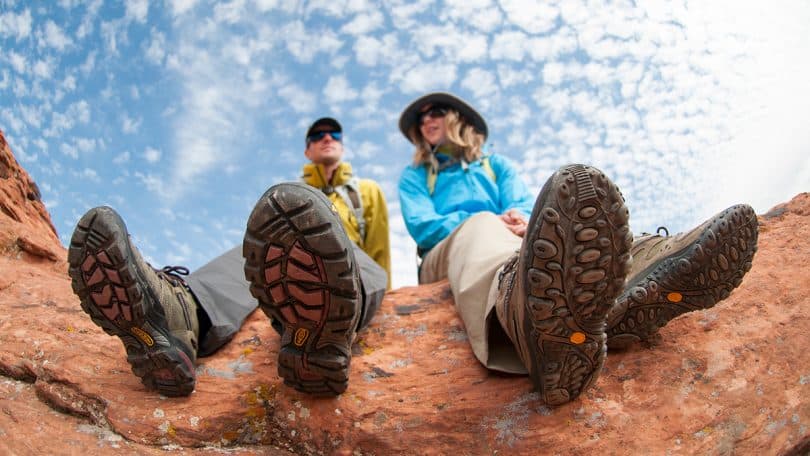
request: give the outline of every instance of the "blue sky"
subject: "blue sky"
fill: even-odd
[[[348,156],[358,174],[379,181],[389,201],[395,286],[415,284],[415,248],[403,225],[395,183],[413,151],[395,126],[402,107],[428,90],[451,91],[472,102],[488,120],[492,149],[513,159],[530,187],[536,192],[554,169],[569,162],[591,163],[603,169],[620,185],[627,200],[634,232],[651,231],[664,224],[673,232],[685,230],[732,203],[749,202],[760,214],[810,187],[810,33],[810,4],[803,1],[749,2],[614,2],[486,0],[405,1],[157,0],[31,2],[0,0],[0,125],[20,162],[37,181],[61,239],[67,245],[77,219],[92,206],[107,204],[121,212],[138,247],[155,266],[182,264],[194,269],[241,241],[246,218],[259,195],[273,183],[298,179],[303,161],[303,131],[314,118],[330,114],[343,122]]]

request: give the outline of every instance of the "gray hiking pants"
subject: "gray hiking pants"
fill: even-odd
[[[238,246],[226,252],[190,274],[185,280],[200,304],[210,322],[210,326],[202,323],[206,320],[201,314],[198,356],[208,356],[232,339],[247,317],[256,309],[258,302],[250,293],[249,283],[244,276],[244,260],[242,256],[242,247]],[[387,282],[387,274],[380,266],[354,243],[354,255],[359,267],[362,290],[362,304],[358,330],[365,328],[373,317],[379,307],[385,293]],[[274,321],[273,327],[280,332],[281,325]]]

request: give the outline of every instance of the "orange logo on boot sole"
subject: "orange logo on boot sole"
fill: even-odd
[[[152,337],[148,333],[141,329],[137,327],[132,327],[130,330],[134,335],[148,346],[150,347],[154,345],[154,341]]]
[[[574,332],[569,338],[569,340],[573,343],[578,345],[584,343],[586,339],[586,335],[584,333],[578,332]]]
[[[301,346],[305,343],[309,336],[309,331],[305,328],[300,328],[295,332],[294,339],[294,343],[295,345],[300,347]]]

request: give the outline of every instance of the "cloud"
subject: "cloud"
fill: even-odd
[[[0,36],[5,36],[14,37],[18,41],[26,38],[30,35],[32,23],[32,19],[30,10],[26,9],[21,13],[19,15],[12,12],[5,12],[0,15]]]
[[[52,77],[55,65],[53,59],[47,58],[42,60],[38,60],[32,65],[31,70],[32,74],[36,77],[44,79],[49,79]]]
[[[288,83],[283,85],[277,90],[277,94],[283,99],[292,110],[298,113],[308,113],[313,111],[317,103],[315,95],[296,83]]]
[[[125,0],[125,17],[136,21],[142,23],[146,21],[148,13],[149,5],[149,0]]]
[[[160,151],[150,147],[147,147],[144,152],[144,157],[147,162],[152,164],[157,163],[160,159],[161,155]]]
[[[161,65],[166,55],[165,47],[166,45],[165,35],[153,27],[150,33],[150,39],[148,47],[146,48],[144,52],[146,60],[156,65]]]
[[[495,76],[489,71],[477,67],[469,70],[461,82],[461,87],[466,89],[473,93],[475,98],[483,97],[494,94],[498,91],[498,87]]]
[[[243,21],[246,13],[245,4],[244,0],[232,0],[231,2],[216,4],[214,8],[214,20],[218,22],[223,22],[232,25]]]
[[[127,134],[131,134],[136,133],[139,129],[142,122],[141,118],[134,119],[129,117],[125,112],[122,116],[122,131]]]
[[[352,20],[341,27],[341,32],[357,36],[367,34],[380,28],[384,23],[384,15],[378,10],[373,10],[371,11],[357,14]]]
[[[168,195],[169,186],[168,188],[159,177],[152,174],[146,174],[136,171],[134,175],[142,184],[149,191],[154,194],[161,195]]]
[[[69,105],[66,111],[63,113],[55,111],[52,114],[52,118],[50,126],[43,131],[44,136],[49,137],[53,137],[58,135],[65,131],[73,128],[76,123],[85,124],[89,122],[90,116],[90,108],[88,103],[84,100],[80,100]]]
[[[548,32],[554,28],[556,24],[559,11],[555,6],[551,6],[541,2],[527,2],[523,0],[500,0],[500,4],[506,15],[506,20],[519,27],[528,33],[535,34],[540,34]]]
[[[440,57],[443,62],[477,62],[486,56],[488,51],[487,37],[481,34],[462,30],[450,24],[444,25],[427,25],[419,27],[414,31],[413,39],[419,42],[418,50],[428,58]]]
[[[356,60],[362,65],[369,67],[374,67],[383,62],[387,63],[388,61],[395,60],[400,53],[398,40],[395,34],[389,33],[380,38],[368,36],[361,36],[357,38],[353,47]]]
[[[357,91],[350,87],[349,83],[345,75],[332,75],[328,80],[323,90],[323,95],[328,103],[332,104],[355,100],[358,95]]]
[[[130,158],[130,154],[128,151],[124,151],[118,155],[112,160],[114,164],[119,165],[129,162]]]
[[[17,73],[22,74],[26,73],[27,67],[27,61],[24,55],[19,54],[12,50],[8,52],[8,56],[7,58],[11,66]]]
[[[52,20],[48,20],[45,24],[42,39],[42,43],[47,46],[55,49],[59,51],[62,51],[69,46],[73,44],[73,42],[62,30],[59,26],[55,24]]]
[[[419,0],[414,2],[413,0],[394,0],[389,3],[391,3],[391,8],[389,12],[391,16],[391,21],[393,26],[401,30],[409,30],[419,25],[419,21],[412,17],[429,9],[433,0]]]
[[[405,70],[400,74],[395,76],[394,82],[398,83],[402,92],[407,94],[411,94],[433,90],[445,90],[453,84],[457,77],[457,67],[451,64],[432,63],[428,64],[420,64]]]
[[[198,1],[199,0],[166,0],[170,7],[172,15],[176,17],[186,13],[194,8]]]
[[[74,159],[78,159],[78,149],[73,145],[68,144],[63,142],[60,146],[60,151],[64,154]]]
[[[306,28],[303,22],[299,21],[294,21],[282,27],[280,34],[284,39],[287,48],[292,57],[299,62],[307,64],[312,62],[316,55],[320,53],[332,54],[342,47],[343,43],[333,31],[329,29],[318,29]],[[312,38],[317,36],[317,41]]]
[[[93,169],[89,168],[84,168],[79,172],[73,173],[75,177],[84,180],[88,180],[96,182],[101,182],[97,172]]]
[[[459,24],[471,26],[485,32],[493,32],[503,21],[504,16],[498,6],[492,0],[446,0],[445,6],[441,11],[439,15],[440,22],[444,22],[448,19]]]

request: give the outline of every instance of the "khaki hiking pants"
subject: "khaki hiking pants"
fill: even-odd
[[[423,260],[420,272],[420,283],[429,283],[448,278],[456,307],[465,326],[468,338],[477,359],[489,369],[511,373],[526,374],[526,370],[511,342],[502,328],[494,311],[498,285],[498,274],[506,261],[521,248],[522,238],[510,232],[496,214],[489,212],[481,212],[470,217],[430,251]]]

